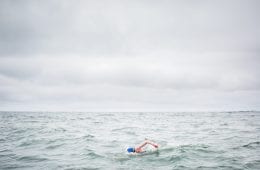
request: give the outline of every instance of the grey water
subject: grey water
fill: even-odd
[[[260,112],[255,112],[184,112],[164,113],[160,112],[154,113],[111,113],[59,112],[0,112],[0,169],[116,169],[202,169],[256,169],[260,170]],[[125,150],[127,146],[135,146],[141,143],[146,138],[147,138],[159,144],[160,148],[157,152],[146,154],[128,155]]]

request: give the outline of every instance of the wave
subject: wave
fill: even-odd
[[[83,154],[89,158],[94,159],[100,158],[104,158],[104,156],[96,153],[94,151],[90,152],[86,154]]]
[[[260,146],[260,142],[258,141],[254,141],[256,142],[251,142],[247,144],[243,145],[242,146],[242,147],[249,148],[255,148]]]
[[[45,149],[52,150],[60,147],[64,145],[64,143],[60,144],[52,145],[46,147]]]
[[[40,157],[36,155],[32,156],[23,156],[18,158],[17,160],[21,161],[30,162],[40,162],[47,161],[50,159]]]

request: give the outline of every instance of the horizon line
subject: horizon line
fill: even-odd
[[[157,113],[161,112],[162,113],[192,113],[207,112],[216,113],[231,112],[235,113],[236,112],[260,112],[260,110],[231,110],[213,111],[212,110],[204,111],[206,110],[202,111],[183,111],[185,110],[181,111],[42,111],[37,110],[33,111],[34,110],[29,111],[23,110],[19,111],[15,110],[0,110],[0,112],[31,112],[29,113],[38,112],[42,112],[59,113],[68,113],[72,112],[77,113]]]

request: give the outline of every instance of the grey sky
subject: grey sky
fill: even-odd
[[[260,84],[260,67],[259,24],[258,20],[260,3],[256,0],[220,0],[212,1],[202,0],[194,1],[190,0],[168,1],[133,1],[129,0],[107,1],[78,1],[56,0],[52,1],[22,0],[1,0],[0,5],[0,110],[28,110],[99,111],[131,111],[220,110],[259,110]]]

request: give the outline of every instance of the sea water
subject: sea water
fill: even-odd
[[[164,113],[160,112],[142,113],[118,113],[56,112],[0,112],[0,169],[121,169],[161,169],[165,170],[170,169],[225,169],[229,170],[234,169],[260,169],[260,112],[186,112]],[[158,143],[160,147],[158,151],[145,154],[128,155],[125,150],[129,146],[135,146],[143,142],[146,138]]]

